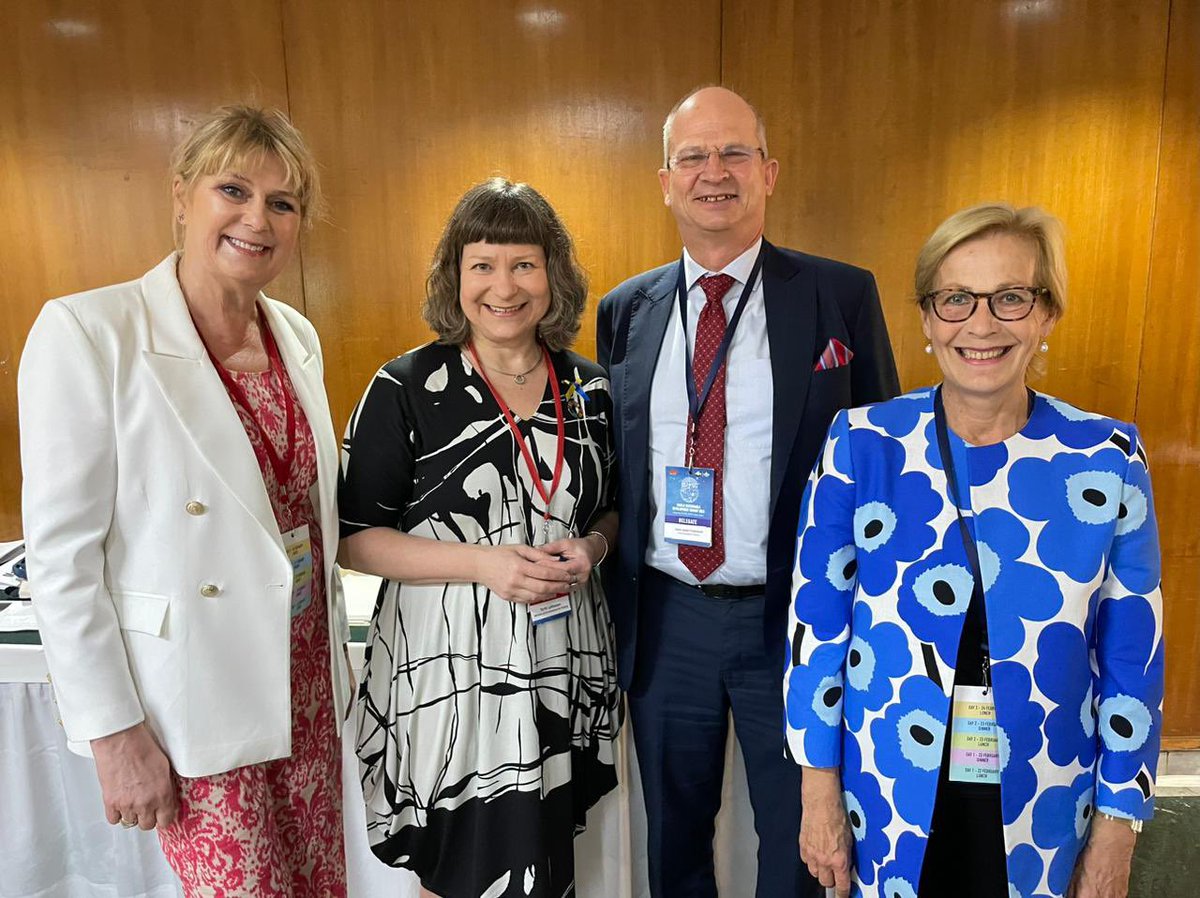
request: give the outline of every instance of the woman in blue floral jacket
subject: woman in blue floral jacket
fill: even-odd
[[[1136,428],[1028,390],[1024,377],[1066,306],[1061,225],[1043,211],[988,204],[959,212],[940,226],[920,253],[915,282],[926,336],[943,372],[943,385],[837,415],[807,490],[800,521],[785,689],[788,745],[804,772],[801,854],[815,875],[842,894],[899,898],[962,896],[1117,898],[1125,895],[1135,835],[1152,812],[1164,688],[1158,540],[1145,454]]]

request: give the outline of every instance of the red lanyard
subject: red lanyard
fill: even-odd
[[[503,414],[529,469],[534,486],[545,504],[544,521],[547,525],[551,517],[550,503],[559,486],[564,458],[565,442],[565,421],[560,390],[548,351],[545,346],[541,346],[555,405],[557,433],[557,448],[552,482],[548,493],[543,484],[537,466],[523,436],[507,406],[488,377],[472,343],[468,342],[467,346],[476,370],[485,383]]]
[[[286,484],[290,475],[296,448],[296,435],[297,427],[295,405],[285,383],[282,359],[272,333],[260,311],[258,321],[269,362],[269,370],[274,370],[278,381],[286,416],[286,435],[285,448],[282,454],[277,452],[273,441],[261,422],[244,389],[215,357],[201,336],[201,340],[214,366],[232,401],[246,411],[257,429],[278,485]]]

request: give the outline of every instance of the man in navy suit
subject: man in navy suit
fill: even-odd
[[[759,845],[757,898],[823,894],[799,859],[800,770],[785,754],[782,695],[786,616],[801,495],[833,415],[842,408],[890,398],[898,392],[898,381],[874,278],[866,270],[773,246],[763,239],[766,203],[776,183],[780,163],[768,155],[763,120],[741,96],[721,87],[705,87],[681,99],[664,122],[664,166],[659,172],[664,200],[676,219],[684,249],[681,259],[629,279],[602,299],[597,317],[598,358],[611,377],[619,483],[620,535],[604,577],[618,644],[619,676],[629,695],[632,723],[647,809],[651,890],[655,898],[716,896],[712,845],[721,792],[729,712],[744,756]]]

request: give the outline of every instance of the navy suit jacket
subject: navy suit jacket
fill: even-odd
[[[871,272],[838,262],[772,246],[764,240],[763,289],[774,392],[764,636],[766,652],[777,655],[783,672],[786,621],[799,510],[803,490],[834,414],[840,409],[891,398],[899,392],[898,379],[875,282]],[[614,411],[613,431],[619,474],[617,501],[620,519],[619,539],[601,573],[617,637],[618,669],[621,685],[628,690],[634,682],[643,559],[650,534],[649,408],[654,371],[672,309],[676,306],[677,260],[626,281],[601,299],[597,323],[597,357],[610,376]],[[849,364],[815,373],[813,369],[831,338],[837,338],[855,354]]]

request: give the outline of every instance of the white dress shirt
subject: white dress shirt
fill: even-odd
[[[748,585],[765,583],[772,439],[773,386],[761,273],[756,280],[731,344],[726,363],[726,425],[723,499],[725,562],[704,582],[731,585]],[[686,465],[686,430],[689,414],[685,375],[685,353],[676,292],[671,294],[672,311],[654,373],[650,399],[651,533],[645,556],[645,563],[685,583],[696,584],[696,578],[678,559],[678,545],[665,542],[662,507],[665,497],[665,467]],[[721,302],[730,321],[761,246],[761,238],[719,272],[707,272],[684,249],[684,269],[687,288],[688,346],[694,349],[699,316],[707,300],[697,281],[705,274],[728,273],[736,282]]]

